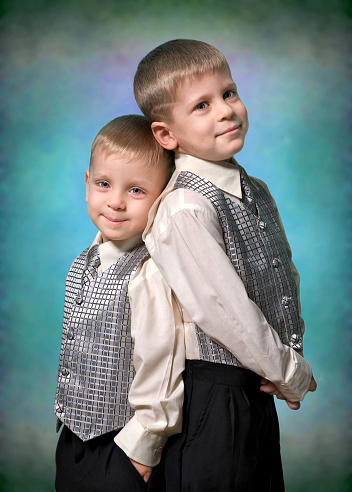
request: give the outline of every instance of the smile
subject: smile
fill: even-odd
[[[237,134],[239,130],[241,125],[239,124],[234,126],[233,126],[229,128],[217,136],[232,135],[233,135]]]
[[[123,223],[127,221],[127,219],[115,219],[105,216],[104,215],[105,220],[110,223],[116,225]]]

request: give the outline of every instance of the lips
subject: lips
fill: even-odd
[[[103,217],[108,221],[112,223],[118,224],[126,221],[128,219],[118,218],[113,218],[105,216]]]
[[[234,125],[233,125],[218,135],[218,136],[229,135],[233,135],[237,133],[241,125],[240,124],[236,124]]]

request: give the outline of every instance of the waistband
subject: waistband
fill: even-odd
[[[261,383],[261,377],[250,370],[234,366],[216,363],[200,360],[186,360],[185,373],[187,377],[190,377],[216,383],[237,386],[253,386],[258,387]]]

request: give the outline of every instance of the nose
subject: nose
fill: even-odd
[[[113,209],[114,210],[125,210],[126,208],[126,204],[122,194],[118,193],[109,193],[108,201],[107,203],[108,207]]]
[[[234,110],[232,106],[228,103],[226,99],[222,99],[219,103],[218,108],[218,117],[219,121],[230,118],[234,115]]]

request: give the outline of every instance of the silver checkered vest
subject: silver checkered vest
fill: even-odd
[[[59,366],[58,384],[55,402],[55,413],[60,420],[84,441],[124,426],[134,413],[128,402],[128,393],[134,376],[133,357],[133,344],[130,328],[130,307],[127,291],[129,282],[138,265],[148,254],[146,247],[142,244],[124,255],[101,275],[97,276],[94,269],[86,265],[88,249],[78,256],[73,263],[67,276],[64,312],[62,341]]]
[[[227,254],[243,283],[250,299],[256,303],[268,321],[278,334],[282,342],[299,351],[302,349],[302,333],[299,314],[299,306],[297,289],[275,210],[267,193],[260,183],[254,182],[248,178],[243,168],[240,167],[241,183],[243,198],[239,204],[226,197],[222,191],[209,181],[191,172],[183,171],[178,176],[174,188],[187,188],[197,192],[209,199],[216,211],[221,225]],[[196,330],[201,359],[213,362],[228,364],[242,367],[241,362],[227,350],[223,348],[210,339],[197,325]]]

